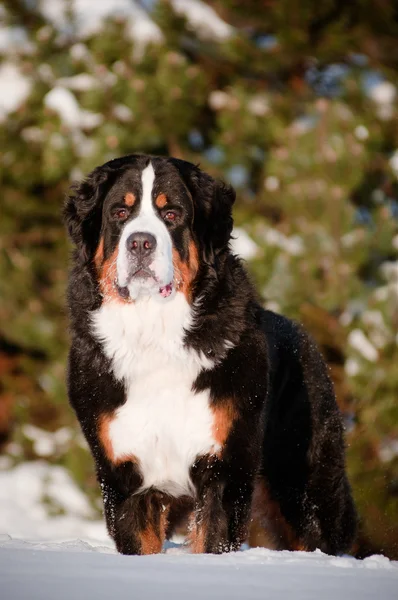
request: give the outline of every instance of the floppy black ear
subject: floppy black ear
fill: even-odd
[[[86,179],[81,182],[72,185],[70,193],[65,202],[63,213],[64,221],[71,239],[76,246],[78,258],[85,263],[92,257],[98,245],[101,227],[103,201],[109,186],[109,173],[102,167],[98,167],[88,175]]]
[[[194,204],[194,230],[202,243],[205,250],[206,259],[210,261],[224,250],[227,250],[233,226],[232,207],[236,197],[235,190],[229,185],[215,179],[191,163],[178,159],[170,159],[173,165],[177,168],[192,196]]]

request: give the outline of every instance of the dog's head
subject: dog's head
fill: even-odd
[[[130,301],[149,294],[164,299],[181,290],[190,299],[193,282],[201,269],[215,264],[217,257],[227,252],[232,228],[231,208],[235,198],[234,189],[215,180],[192,164],[178,159],[132,155],[113,160],[96,169],[80,184],[75,186],[65,205],[64,214],[69,233],[77,249],[76,259],[80,264],[92,266],[104,299],[114,298],[123,301]]]

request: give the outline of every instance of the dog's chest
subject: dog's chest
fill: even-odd
[[[178,293],[174,299],[162,305],[152,299],[144,300],[138,305],[104,305],[93,317],[95,335],[101,340],[105,352],[110,359],[115,377],[125,382],[126,400],[113,414],[108,426],[108,439],[114,460],[133,457],[138,461],[143,479],[142,489],[154,487],[176,496],[191,493],[190,469],[198,456],[219,451],[213,435],[214,416],[210,406],[208,392],[193,393],[192,385],[203,366],[210,366],[209,361],[184,347],[183,342],[184,328],[190,325],[190,309],[184,298]]]

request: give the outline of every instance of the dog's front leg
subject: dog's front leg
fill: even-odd
[[[243,542],[247,540],[248,525],[253,487],[253,472],[246,463],[246,469],[242,468],[244,463],[228,461],[213,456],[207,458],[203,457],[195,466],[192,474],[196,489],[196,496],[194,510],[191,517],[189,535],[191,551],[195,553],[220,553],[238,550]]]
[[[248,477],[248,481],[232,481],[226,484],[217,483],[200,490],[191,519],[189,536],[191,551],[195,553],[219,553],[233,551],[237,551],[246,540],[248,535],[248,524],[250,513],[250,506],[252,494],[252,484]]]
[[[241,473],[235,479],[233,469],[229,480],[224,490],[223,499],[223,507],[227,516],[228,528],[228,551],[235,551],[239,550],[242,544],[247,540],[251,505],[253,490],[253,485],[252,476],[242,477]]]
[[[149,491],[145,493],[121,497],[109,491],[107,500],[104,504],[109,531],[115,542],[118,552],[125,554],[135,554],[142,555],[160,553],[165,539],[167,523],[168,502],[165,496],[160,492]]]
[[[193,553],[221,553],[227,550],[228,545],[228,527],[227,516],[223,508],[222,501],[222,487],[218,482],[217,484],[200,489],[196,500],[189,527],[189,534],[190,548]]]

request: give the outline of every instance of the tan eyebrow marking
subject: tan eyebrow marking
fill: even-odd
[[[165,194],[163,193],[162,193],[158,195],[155,202],[157,207],[159,208],[163,208],[167,203],[167,198]]]
[[[125,204],[130,207],[132,207],[134,204],[136,200],[136,198],[134,194],[130,192],[126,194],[125,199]]]

